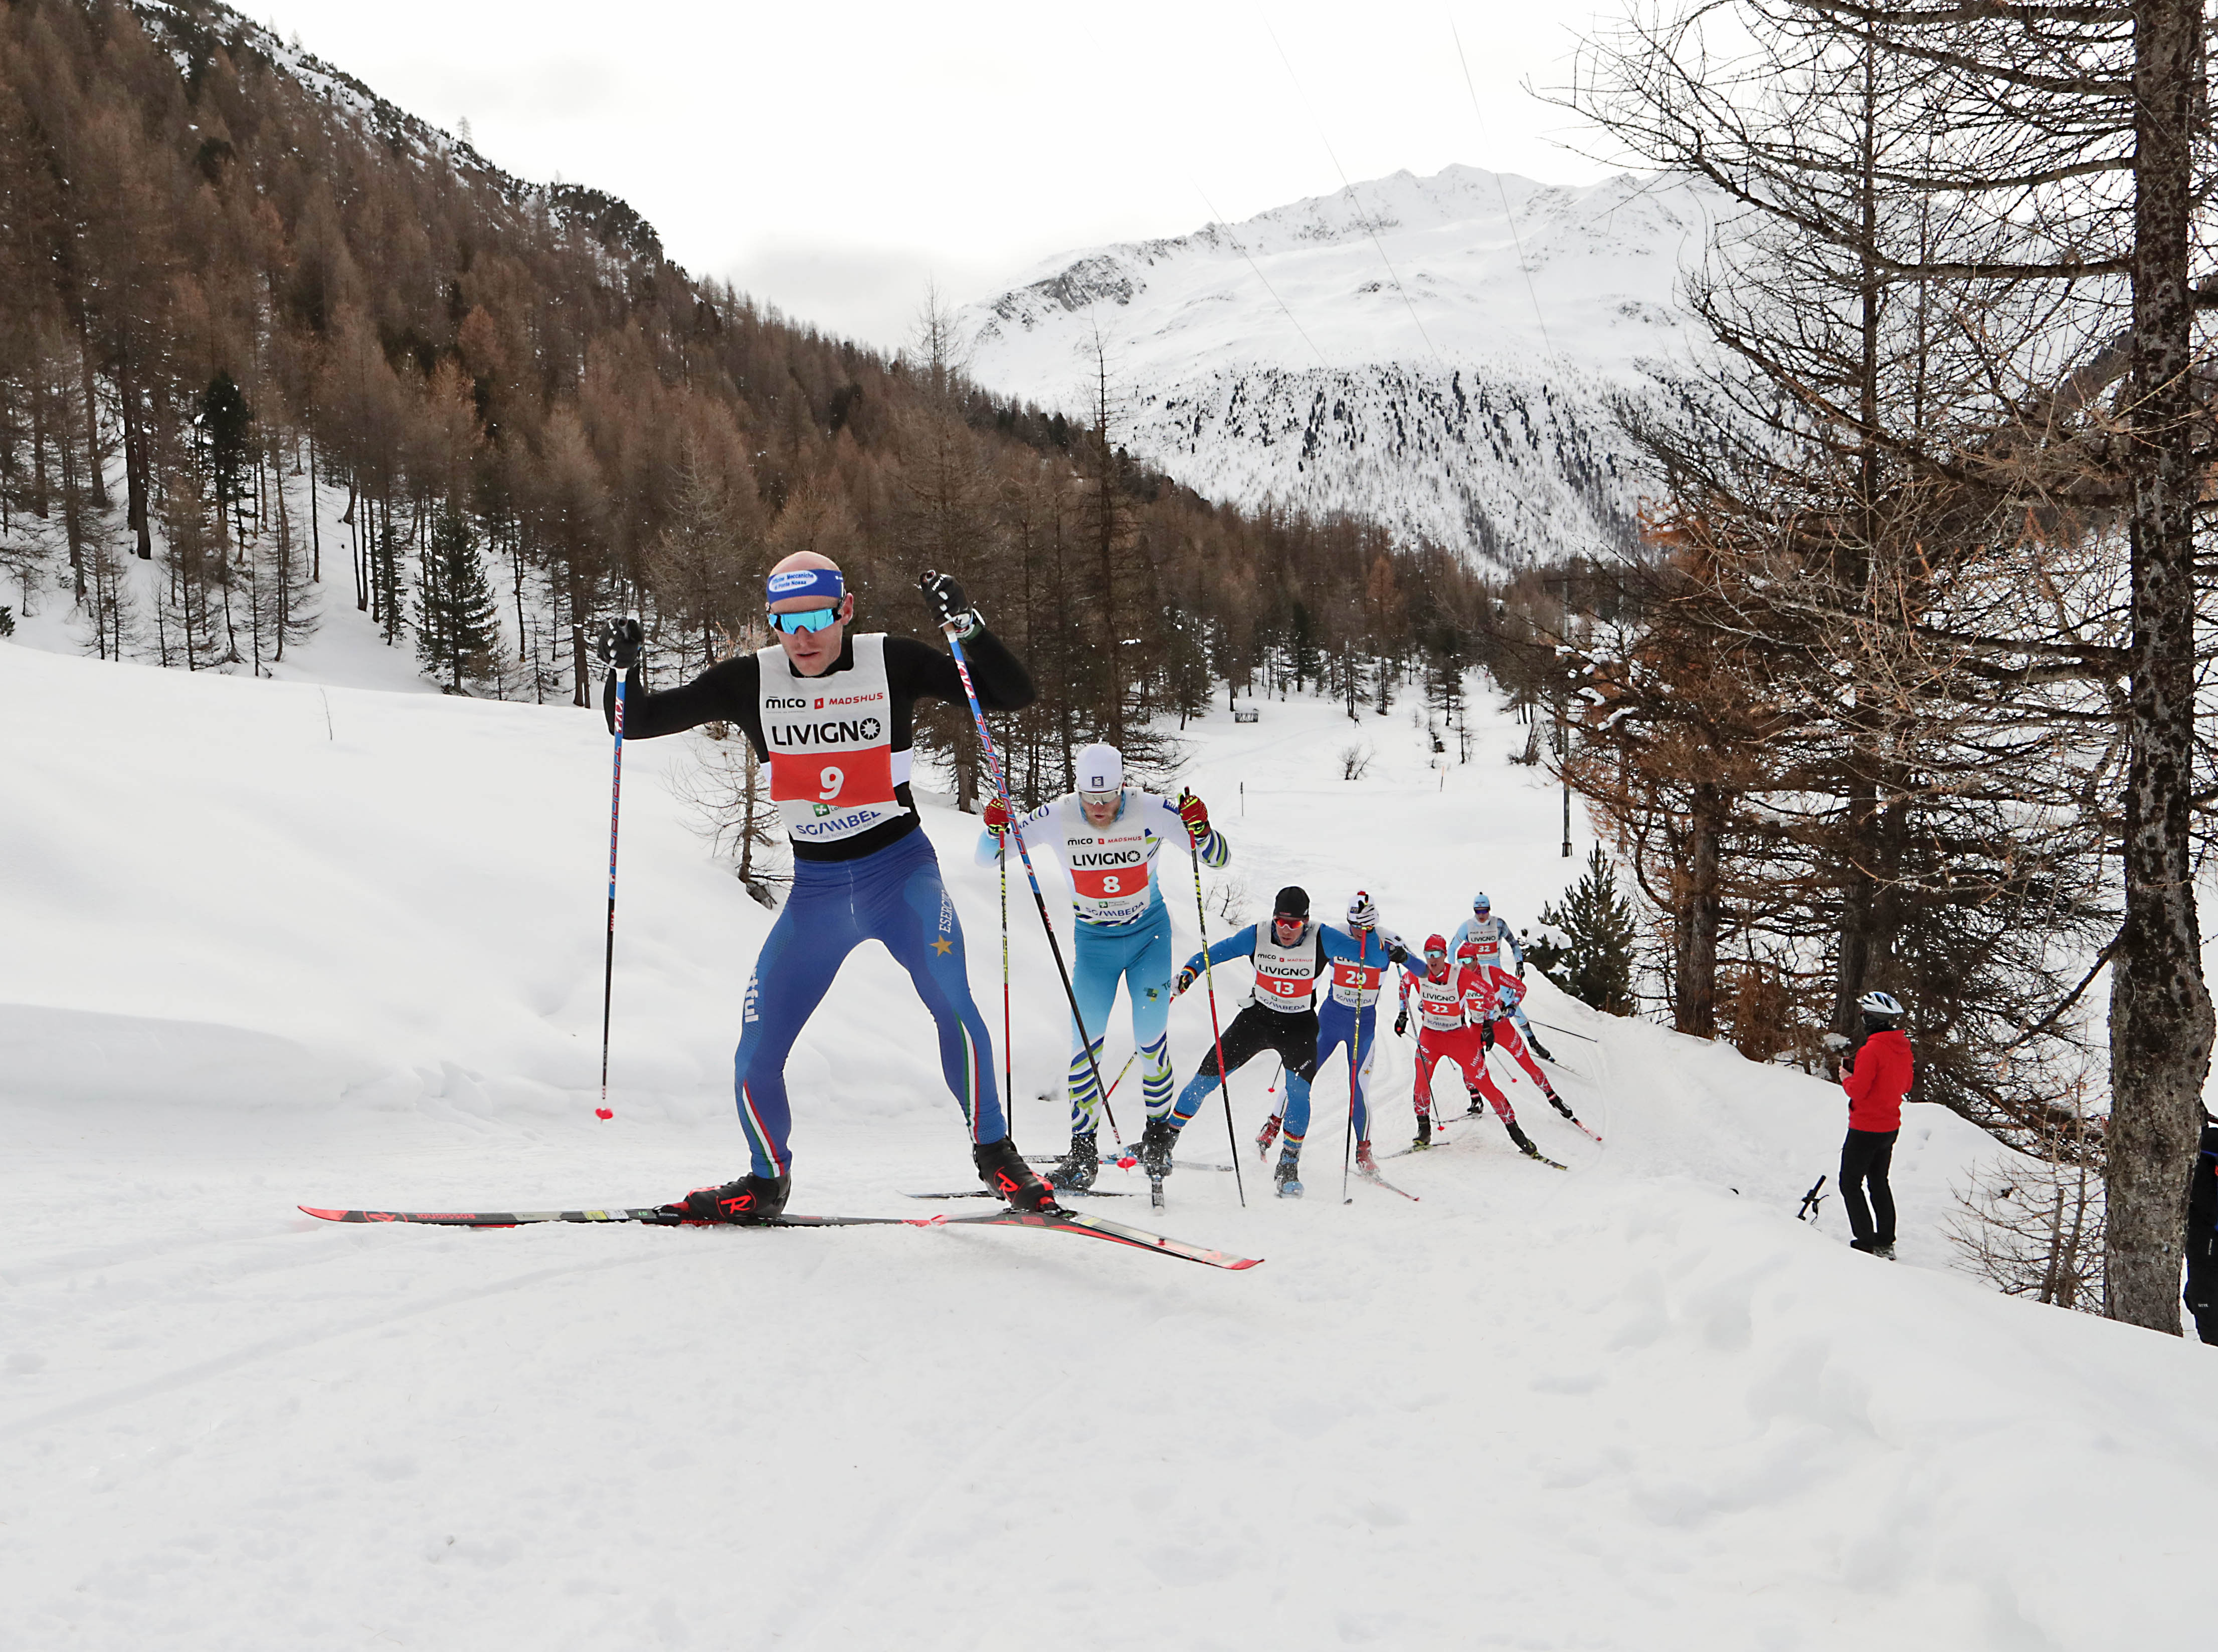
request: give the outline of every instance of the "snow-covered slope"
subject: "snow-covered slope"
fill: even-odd
[[[1570,189],[1459,165],[1423,179],[1404,172],[1173,239],[1124,244],[1056,257],[957,317],[978,381],[1084,417],[1092,411],[1097,337],[1119,394],[1122,437],[1134,452],[1205,494],[1251,506],[1267,501],[1372,516],[1504,566],[1623,544],[1638,504],[1604,401],[1610,388],[1639,387],[1640,361],[1670,356],[1687,337],[1676,294],[1682,260],[1699,257],[1714,203],[1686,181],[1628,176]]]
[[[748,968],[769,919],[691,837],[669,788],[685,740],[628,746],[612,1122],[595,1120],[608,741],[579,712],[117,667],[0,644],[0,1649],[636,1644],[660,1648],[1626,1648],[2186,1649],[2207,1639],[2190,1568],[2218,1537],[2209,1350],[1996,1296],[1951,1271],[1936,1226],[1981,1141],[1948,1116],[1914,1109],[1898,1160],[1905,1265],[1851,1255],[1832,1208],[1814,1228],[1791,1213],[1839,1142],[1836,1091],[1536,988],[1568,1098],[1608,1139],[1586,1142],[1497,1062],[1526,1125],[1569,1174],[1522,1160],[1490,1121],[1388,1166],[1422,1202],[1337,1186],[1339,1075],[1321,1076],[1308,1201],[1238,1200],[1219,1111],[1198,1120],[1161,1226],[1268,1259],[1236,1276],[1025,1233],[331,1228],[294,1204],[650,1202],[741,1166],[728,1065]],[[1559,885],[1555,795],[1500,760],[1514,730],[1485,727],[1471,766],[1435,772],[1403,713],[1351,726],[1329,704],[1266,702],[1259,724],[1200,723],[1188,777],[1214,806],[1255,901],[1297,880],[1333,911],[1360,882],[1405,934],[1447,926],[1477,885],[1521,921]],[[913,1215],[903,1191],[963,1186],[968,1156],[906,979],[876,948],[854,957],[796,1052],[796,1209]],[[1063,1012],[1023,892],[1013,900],[1019,1135],[1036,1148],[1057,1139]],[[994,874],[970,862],[975,823],[936,803],[926,814],[970,936],[970,974],[999,1026]],[[1382,1148],[1408,1128],[1409,1045],[1389,1043],[1380,1073]],[[1208,1010],[1190,995],[1172,1020],[1180,1071],[1201,1059]],[[1235,1075],[1236,1133],[1261,1123],[1269,1068]],[[1360,740],[1377,752],[1367,784],[1340,782],[1335,752]]]

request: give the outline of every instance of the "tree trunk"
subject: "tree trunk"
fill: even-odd
[[[2110,1024],[2112,1110],[2107,1142],[2106,1311],[2110,1317],[2178,1335],[2185,1194],[2213,1039],[2212,1005],[2201,972],[2199,926],[2192,882],[2190,804],[2195,708],[2193,534],[2196,497],[2189,248],[2193,183],[2191,135],[2204,99],[2196,0],[2140,0],[2135,8],[2134,109],[2137,142],[2130,396],[2132,671],[2128,710],[2130,739],[2122,838],[2126,923],[2113,967]]]
[[[100,430],[92,351],[81,327],[79,354],[81,384],[85,410],[87,449],[90,467],[90,499],[96,507],[104,510],[111,507],[111,499],[107,489],[100,452]]]
[[[582,583],[573,561],[571,566],[570,594],[572,648],[573,661],[573,706],[582,708],[590,708],[592,701],[589,685],[589,666],[585,617],[590,604],[590,595],[580,588]]]
[[[1698,783],[1694,786],[1689,825],[1688,878],[1676,981],[1676,1030],[1705,1038],[1713,1038],[1716,1029],[1717,952],[1722,908],[1719,844],[1725,805],[1722,789],[1713,783]]]
[[[312,560],[311,581],[320,584],[320,540],[319,514],[317,463],[314,436],[311,429],[307,437],[310,502],[310,520],[312,540]]]
[[[127,500],[127,524],[135,535],[135,553],[142,560],[151,560],[152,553],[148,470],[148,441],[136,394],[127,376],[118,375],[118,397],[123,429]]]

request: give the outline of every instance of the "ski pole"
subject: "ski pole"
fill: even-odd
[[[1354,1009],[1354,1036],[1351,1043],[1349,1061],[1350,1095],[1346,1135],[1344,1141],[1343,1203],[1352,1203],[1350,1183],[1356,1114],[1360,1092],[1360,1058],[1362,1044],[1362,987],[1361,968],[1366,956],[1370,935],[1367,931],[1359,947],[1357,978],[1353,989],[1357,1001]]]
[[[1106,1093],[1113,1096],[1113,1092],[1121,1083],[1124,1077],[1127,1075],[1131,1067],[1137,1058],[1139,1053],[1137,1048],[1128,1057],[1115,1080],[1112,1080]]]
[[[1004,1044],[1005,1075],[1003,1093],[1005,1117],[1012,1138],[1013,1135],[1013,1096],[1010,956],[1007,904],[1007,845],[1004,841],[997,842],[1000,883],[1000,918],[1005,1014]]]
[[[608,1092],[612,998],[613,950],[616,925],[617,858],[621,783],[621,757],[623,740],[626,673],[615,675],[610,835],[604,974],[604,1030],[599,1117],[609,1118]]]
[[[1599,1043],[1599,1040],[1590,1036],[1583,1034],[1569,1029],[1563,1028],[1533,1017],[1529,1018],[1540,1025],[1564,1035],[1580,1038],[1586,1042]]]
[[[1216,1054],[1219,1067],[1220,1085],[1230,1149],[1242,1207],[1245,1209],[1244,1177],[1229,1098],[1229,1076],[1224,1058],[1218,1011],[1213,988],[1213,970],[1206,931],[1205,904],[1203,897],[1199,847],[1189,832],[1189,844],[1196,897],[1198,921]]]
[[[1103,1106],[1113,1135],[1122,1148],[1124,1138],[1114,1120],[1093,1047],[1035,869],[1022,835],[1021,827],[955,625],[944,628],[996,791],[1010,813],[1009,829],[1016,845],[1096,1086],[1103,1092]],[[920,588],[927,588],[936,574],[928,569],[920,581]]]
[[[1802,1197],[1801,1207],[1797,1215],[1798,1221],[1814,1222],[1825,1196],[1822,1191],[1828,1176],[1822,1174],[1812,1186]]]

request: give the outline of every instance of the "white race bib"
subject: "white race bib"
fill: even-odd
[[[771,764],[771,795],[790,834],[798,843],[828,843],[852,838],[908,813],[897,801],[895,788],[910,778],[911,753],[892,751],[892,701],[884,660],[884,635],[875,634],[853,637],[854,667],[812,679],[796,673],[781,647],[759,650],[759,712]]]

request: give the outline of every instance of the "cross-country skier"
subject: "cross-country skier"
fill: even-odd
[[[1431,1143],[1432,1076],[1435,1065],[1443,1059],[1453,1061],[1463,1072],[1471,1113],[1479,1112],[1481,1099],[1490,1104],[1515,1143],[1529,1156],[1540,1157],[1540,1151],[1521,1129],[1510,1103],[1487,1071],[1485,1059],[1492,1036],[1484,999],[1472,968],[1452,968],[1446,939],[1436,934],[1426,939],[1422,970],[1412,961],[1403,962],[1396,1035],[1405,1035],[1409,1018],[1409,998],[1416,989],[1419,1027],[1413,1098],[1417,1132],[1412,1146],[1422,1150]]]
[[[1368,935],[1362,941],[1331,925],[1310,923],[1308,893],[1297,885],[1280,889],[1267,924],[1248,925],[1206,950],[1210,964],[1248,957],[1254,962],[1255,992],[1248,1004],[1222,1032],[1222,1058],[1227,1073],[1267,1049],[1279,1055],[1285,1067],[1285,1142],[1273,1177],[1280,1197],[1299,1197],[1298,1159],[1309,1121],[1310,1086],[1319,1057],[1319,1023],[1315,1006],[1315,981],[1334,959],[1356,965],[1386,950],[1407,956],[1398,943]],[[1171,1118],[1172,1141],[1221,1081],[1217,1050],[1212,1048],[1178,1098]],[[1174,990],[1185,993],[1204,972],[1204,954],[1197,952],[1182,968]],[[1168,1173],[1170,1142],[1166,1142],[1160,1171],[1150,1166],[1150,1175]]]
[[[1479,962],[1511,971],[1521,983],[1526,974],[1526,960],[1515,933],[1504,919],[1492,914],[1489,894],[1480,890],[1472,899],[1472,916],[1461,924],[1450,939],[1451,955],[1460,957],[1465,946],[1477,948]],[[1509,1012],[1529,1047],[1544,1060],[1554,1059],[1529,1024],[1520,1005],[1513,1003]]]
[[[1867,1036],[1853,1057],[1843,1063],[1841,1081],[1849,1099],[1849,1115],[1837,1184],[1852,1228],[1852,1248],[1892,1260],[1895,1256],[1896,1213],[1888,1179],[1892,1153],[1899,1134],[1902,1105],[1914,1079],[1914,1059],[1909,1041],[1899,1024],[1906,1012],[1898,999],[1884,991],[1872,991],[1857,999]]]
[[[953,660],[926,643],[879,634],[850,634],[855,606],[836,564],[807,551],[784,558],[768,574],[765,600],[773,646],[716,663],[688,684],[652,695],[643,691],[637,668],[642,635],[636,619],[602,626],[603,654],[612,665],[604,702],[613,727],[616,668],[625,671],[625,736],[654,739],[717,720],[738,724],[771,768],[771,790],[793,843],[794,887],[765,939],[747,990],[735,1063],[736,1104],[752,1154],[751,1172],[723,1185],[695,1190],[667,1210],[699,1220],[752,1223],[782,1212],[790,1187],[790,1110],[784,1069],[790,1047],[854,947],[876,938],[904,966],[938,1025],[942,1069],[970,1131],[980,1179],[1018,1209],[1050,1209],[1053,1195],[1016,1151],[996,1092],[989,1034],[970,993],[962,930],[909,787],[914,703],[921,697],[961,703],[965,693]],[[990,634],[954,579],[939,575],[926,591],[936,622],[963,638],[982,705],[1010,711],[1030,703],[1035,690],[1022,665]]]
[[[1473,1000],[1488,1028],[1490,1045],[1506,1051],[1557,1109],[1570,1117],[1570,1110],[1557,1094],[1544,1072],[1526,1049],[1515,1024],[1517,1006],[1523,995],[1524,986],[1519,977],[1490,959],[1484,944],[1465,942],[1456,956],[1459,966],[1471,974]]]
[[[1366,891],[1358,891],[1347,909],[1347,936],[1355,944],[1351,950],[1336,945],[1337,931],[1321,930],[1321,941],[1331,962],[1332,982],[1319,1012],[1317,1071],[1343,1047],[1351,1064],[1352,1129],[1356,1138],[1355,1161],[1365,1172],[1376,1172],[1369,1136],[1368,1080],[1377,1053],[1376,1009],[1386,967],[1408,957],[1398,936],[1379,928],[1377,909]],[[1280,1132],[1292,1091],[1285,1092],[1258,1141],[1264,1152]],[[1287,1138],[1298,1147],[1305,1131],[1306,1111],[1303,1129]]]
[[[1166,1036],[1173,979],[1171,925],[1157,877],[1156,858],[1164,842],[1193,843],[1205,865],[1221,867],[1229,859],[1229,843],[1211,827],[1203,801],[1187,792],[1175,803],[1145,790],[1125,788],[1122,754],[1107,744],[1084,747],[1075,758],[1077,789],[1038,807],[1020,821],[1026,844],[1056,847],[1070,877],[1075,916],[1071,981],[1085,1035],[1074,1023],[1069,1078],[1072,1135],[1069,1150],[1046,1179],[1052,1186],[1081,1191],[1092,1185],[1099,1172],[1097,1131],[1102,1098],[1096,1073],[1119,980],[1125,982],[1149,1123],[1142,1150],[1167,1148],[1174,1086]],[[988,803],[976,857],[980,864],[993,863],[1010,817],[1001,799]]]

